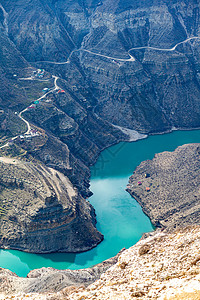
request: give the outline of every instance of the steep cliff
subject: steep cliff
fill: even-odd
[[[54,136],[61,138],[62,142],[67,143],[73,155],[87,166],[94,162],[102,149],[127,137],[113,129],[113,124],[143,132],[160,132],[169,130],[173,127],[186,128],[199,126],[199,115],[200,111],[199,102],[199,41],[198,37],[199,29],[199,4],[195,1],[174,1],[169,3],[165,1],[139,1],[135,2],[107,1],[87,1],[83,3],[78,1],[45,1],[35,0],[30,3],[22,0],[16,1],[1,1],[1,16],[2,28],[6,41],[2,41],[3,46],[10,43],[15,45],[15,55],[22,55],[28,62],[39,61],[35,66],[40,67],[61,78],[60,85],[66,92],[65,96],[54,97],[54,104],[59,110],[53,110],[54,118],[50,118],[48,109],[42,111],[43,116],[46,121],[41,123],[39,119],[29,114],[30,120],[51,131],[57,119],[64,118],[64,123],[73,121],[74,127],[69,139],[69,127],[67,135],[56,128],[53,132]],[[4,102],[12,99],[5,92],[2,99],[2,107]],[[93,148],[93,153],[86,154],[85,148]],[[23,95],[18,95],[16,102],[22,101]],[[8,90],[16,94],[12,87]],[[105,131],[112,135],[106,137]],[[13,69],[17,67],[13,60]],[[15,87],[18,82],[15,77]]]
[[[39,67],[60,78],[57,87],[63,89],[65,93],[51,95],[51,105],[46,104],[31,111],[26,111],[26,118],[36,125],[41,127],[54,136],[54,142],[67,144],[76,163],[74,169],[75,176],[71,176],[71,180],[81,191],[84,196],[88,195],[88,176],[83,180],[76,170],[81,170],[84,178],[87,167],[94,163],[101,150],[128,137],[111,124],[146,133],[170,131],[173,127],[182,128],[199,127],[200,104],[198,100],[200,95],[199,76],[199,4],[195,1],[146,1],[124,2],[111,0],[107,1],[66,1],[34,0],[30,2],[20,0],[16,1],[1,1],[1,26],[4,38],[1,45],[6,46],[11,54],[10,45],[15,45],[14,52],[16,56],[21,56],[19,66],[12,60],[12,70],[22,67],[21,73],[17,72],[12,85],[8,90],[18,98],[13,101],[8,92],[2,95],[2,106],[14,106],[17,111],[21,111],[21,102],[29,105],[38,98],[29,97],[36,91],[41,95],[42,86],[33,86],[33,82],[48,84],[46,77],[33,78],[31,71],[25,73],[25,67],[32,65]],[[21,96],[12,88],[17,86],[22,90]],[[8,62],[5,62],[5,69],[8,74]],[[22,81],[19,77],[26,77],[31,79]],[[3,85],[9,86],[8,79]],[[49,160],[49,165],[54,162]]]
[[[98,244],[103,238],[101,234],[96,230],[95,226],[96,222],[94,210],[88,202],[83,200],[79,193],[74,188],[69,179],[61,173],[40,163],[27,162],[0,157],[0,247],[5,249],[10,248],[37,253],[58,252],[56,251],[67,252],[77,252],[89,250]]]
[[[38,63],[37,66],[44,67],[61,76],[71,86],[70,90],[80,103],[82,97],[86,98],[93,110],[102,118],[117,125],[146,132],[166,131],[174,127],[199,127],[199,117],[200,109],[198,100],[199,96],[199,39],[189,39],[193,37],[198,37],[199,31],[199,3],[195,1],[137,1],[133,3],[129,1],[124,2],[111,0],[99,2],[57,1],[56,2],[35,0],[30,3],[19,0],[15,4],[11,1],[2,1],[4,7],[8,14],[8,36],[15,44],[17,48],[28,61],[52,61],[48,63]],[[66,62],[69,57],[69,64],[57,65],[52,62]],[[72,90],[73,85],[77,90]]]

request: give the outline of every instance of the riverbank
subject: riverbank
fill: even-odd
[[[199,173],[200,165],[200,144],[191,144],[178,147],[174,152],[166,152],[156,154],[153,160],[148,160],[143,162],[138,166],[129,180],[127,190],[138,202],[141,206],[144,212],[151,220],[154,226],[168,228],[182,227],[193,224],[200,224],[200,206],[199,202],[200,196],[200,177]]]
[[[18,300],[26,299],[35,300],[41,299],[52,300],[75,300],[86,299],[109,300],[111,299],[130,300],[134,298],[144,299],[175,300],[189,299],[194,300],[199,299],[200,292],[199,253],[200,241],[199,226],[188,226],[187,228],[175,230],[170,232],[159,230],[150,234],[146,239],[142,239],[134,246],[122,252],[119,256],[114,258],[112,262],[106,262],[89,270],[81,270],[73,272],[67,271],[58,271],[51,269],[36,270],[30,274],[30,278],[23,279],[17,277],[9,271],[0,272],[0,288],[1,290],[0,299],[3,300],[13,299]],[[73,285],[66,286],[67,279]],[[91,284],[95,277],[99,278]],[[35,294],[34,289],[40,291]]]
[[[50,295],[54,293],[58,292],[68,287],[72,287],[72,286],[77,288],[83,286],[85,287],[91,284],[100,278],[101,274],[102,274],[113,265],[117,263],[118,258],[125,249],[123,249],[114,257],[112,257],[105,261],[91,268],[86,269],[74,270],[56,270],[52,268],[43,268],[34,270],[29,273],[26,278],[19,277],[15,274],[8,270],[4,269],[0,269],[0,299],[9,299],[15,296],[10,295],[14,295],[20,299],[28,298],[39,299],[44,299],[45,295]]]

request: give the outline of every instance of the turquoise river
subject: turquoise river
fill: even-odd
[[[140,162],[147,159],[152,159],[156,153],[164,151],[172,151],[178,146],[188,143],[196,143],[200,142],[200,130],[194,130],[192,131],[175,131],[168,134],[151,136],[145,139],[130,143],[120,143],[103,151],[94,167],[91,168],[92,175],[91,178],[91,189],[94,194],[89,200],[95,208],[97,216],[97,228],[104,234],[105,240],[91,251],[79,254],[73,254],[59,253],[40,255],[25,253],[19,251],[9,250],[0,250],[0,267],[9,269],[20,276],[26,276],[29,271],[36,268],[47,267],[53,267],[59,269],[64,269],[68,268],[73,269],[84,268],[92,266],[115,255],[123,248],[127,248],[133,245],[139,240],[143,233],[153,230],[151,223],[138,204],[125,190],[129,177]]]

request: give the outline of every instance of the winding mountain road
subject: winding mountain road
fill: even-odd
[[[101,54],[96,53],[89,50],[84,49],[80,49],[75,51],[83,51],[88,53],[94,55],[105,58],[117,61],[121,61],[126,62],[131,61],[135,61],[135,58],[129,53],[127,54],[131,57],[128,59],[119,58],[108,56]]]
[[[157,51],[161,51],[170,52],[175,51],[177,47],[181,44],[187,43],[189,41],[195,39],[200,39],[200,37],[194,36],[195,37],[191,37],[181,42],[177,43],[174,47],[170,48],[158,48],[149,46],[137,47],[132,48],[127,51],[127,52],[130,57],[129,59],[119,58],[109,56],[101,54],[85,49],[80,48],[72,51],[67,61],[63,62],[45,61],[38,61],[35,63],[47,63],[51,64],[60,65],[68,64],[73,53],[82,51],[97,56],[109,59],[116,61],[127,62],[134,62],[135,60],[135,59],[130,53],[130,51],[136,50],[149,49]]]
[[[46,97],[48,94],[54,91],[59,89],[59,86],[57,85],[57,81],[59,77],[52,75],[52,76],[54,79],[54,88],[50,90],[42,96],[34,101],[39,101]],[[21,115],[26,111],[28,110],[28,107],[26,108],[19,113],[18,116],[27,124],[28,128],[27,132],[24,134],[28,134],[30,131],[30,126],[29,122],[24,119]]]
[[[137,47],[132,48],[128,50],[128,52],[134,50],[149,49],[159,51],[163,51],[170,52],[175,51],[178,46],[182,44],[186,43],[191,40],[196,39],[200,39],[200,37],[191,37],[181,42],[177,43],[174,47],[170,48],[158,48],[149,46]]]
[[[69,63],[70,61],[70,59],[73,53],[82,51],[97,56],[113,60],[118,61],[126,62],[131,61],[135,61],[135,58],[129,53],[127,54],[131,57],[128,59],[119,58],[108,56],[94,52],[93,52],[89,50],[80,48],[80,49],[73,50],[70,55],[68,59],[66,60],[68,61],[62,62],[46,61],[38,61],[35,63],[46,63],[58,65],[64,65]]]
[[[54,79],[54,88],[53,88],[42,96],[35,100],[35,101],[39,101],[44,98],[50,93],[56,90],[59,90],[60,89],[58,85],[57,86],[57,81],[59,77],[52,75],[52,76]],[[25,119],[22,116],[23,113],[28,110],[28,107],[25,108],[25,109],[20,112],[19,112],[18,116],[21,120],[25,122],[27,126],[27,131],[24,133],[22,134],[29,134],[31,130],[31,126],[29,122]],[[13,141],[18,138],[21,134],[11,138],[10,140]],[[6,144],[0,147],[1,150],[3,148],[9,146],[9,142],[6,143]]]
[[[188,38],[187,39],[181,42],[177,43],[174,47],[170,48],[158,48],[149,46],[137,47],[132,48],[128,50],[128,55],[131,57],[128,59],[118,58],[96,53],[86,49],[81,49],[73,50],[70,55],[67,61],[63,62],[43,61],[39,61],[36,63],[48,63],[57,65],[61,65],[68,64],[73,53],[81,51],[86,52],[90,54],[105,58],[115,60],[113,61],[130,62],[134,62],[135,58],[130,54],[130,51],[136,50],[149,49],[157,51],[161,51],[170,52],[175,51],[178,46],[182,44],[186,43],[194,39],[200,39],[200,37],[196,36]],[[59,77],[52,75],[54,79],[54,88],[49,91],[39,98],[36,100],[39,101],[44,98],[50,93],[54,91],[59,89],[59,86],[57,85],[57,81]],[[18,114],[19,118],[25,122],[27,126],[27,130],[24,134],[29,134],[31,129],[30,123],[22,117],[22,113],[24,113],[29,108],[26,108]],[[33,79],[29,77],[30,78],[21,78],[21,80],[33,80]],[[9,143],[6,143],[6,144],[0,147],[0,149],[5,147],[9,145]],[[0,7],[3,11],[5,15],[6,13],[1,4],[0,3]],[[15,140],[19,135],[15,136],[10,140]]]

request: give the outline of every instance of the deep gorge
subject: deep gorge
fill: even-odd
[[[90,199],[90,203],[94,206],[97,214],[97,229],[101,231],[105,236],[105,240],[94,249],[84,253],[78,254],[52,254],[38,255],[19,252],[11,250],[1,251],[1,267],[8,268],[15,272],[21,276],[25,276],[32,269],[51,266],[60,269],[66,268],[73,269],[77,269],[89,267],[115,255],[123,248],[128,248],[139,240],[143,233],[152,230],[152,226],[139,205],[125,190],[128,183],[128,178],[141,161],[148,159],[152,159],[155,153],[166,151],[172,151],[180,145],[190,143],[198,143],[200,140],[200,130],[192,131],[175,131],[171,133],[162,135],[154,135],[142,140],[130,143],[124,142],[104,150],[98,160],[94,167],[91,168],[92,175],[91,180],[91,189],[94,194]]]

